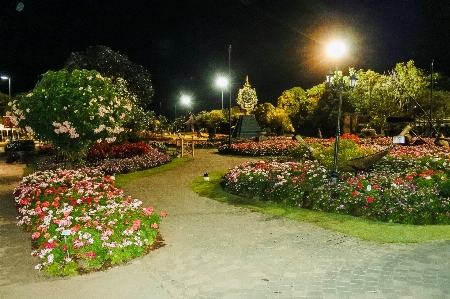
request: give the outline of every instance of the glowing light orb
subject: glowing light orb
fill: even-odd
[[[340,41],[334,41],[328,45],[326,51],[328,56],[334,59],[341,57],[345,54],[346,50],[346,47],[344,43]]]
[[[191,98],[188,96],[187,95],[183,95],[181,98],[181,100],[182,104],[186,105],[190,105],[191,101]]]
[[[224,77],[218,77],[216,81],[216,83],[219,87],[224,88],[228,86],[228,78]]]

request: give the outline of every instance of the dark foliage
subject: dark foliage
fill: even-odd
[[[137,96],[138,100],[136,104],[146,110],[148,110],[154,95],[154,89],[152,83],[151,76],[144,67],[128,60],[127,56],[118,53],[105,46],[98,45],[89,47],[85,52],[73,52],[65,64],[65,68],[70,71],[77,69],[95,70],[108,77],[115,78],[121,77],[127,81],[127,86],[129,91]]]

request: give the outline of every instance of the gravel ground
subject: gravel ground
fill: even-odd
[[[224,169],[252,159],[243,157],[230,157],[218,155],[216,150],[201,149],[196,151],[186,164],[177,169],[130,183],[124,187],[125,193],[142,200],[145,205],[153,205],[157,211],[165,210],[168,214],[161,224],[161,233],[164,239],[165,246],[127,264],[104,271],[81,276],[66,278],[48,277],[33,269],[38,260],[30,256],[30,236],[15,225],[15,214],[11,192],[20,179],[21,166],[1,164],[0,181],[0,298],[239,298],[450,298],[450,242],[446,241],[417,244],[380,244],[361,241],[343,234],[324,230],[316,226],[265,215],[200,197],[189,188],[189,182],[207,172]]]

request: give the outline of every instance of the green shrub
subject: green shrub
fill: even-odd
[[[365,149],[360,147],[354,140],[341,138],[339,140],[339,144],[338,161],[337,165],[338,169],[342,169],[350,159],[362,157],[373,153],[374,151],[371,149]],[[333,142],[330,147],[326,147],[322,146],[317,148],[312,154],[314,158],[320,161],[326,168],[331,169],[334,163],[334,152],[335,142]]]

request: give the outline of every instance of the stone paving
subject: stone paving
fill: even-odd
[[[61,279],[38,276],[29,281],[0,283],[0,298],[23,298],[33,294],[33,298],[246,298],[433,298],[450,298],[450,241],[438,241],[419,244],[382,244],[367,242],[339,233],[325,230],[311,224],[307,224],[265,215],[198,196],[189,187],[190,182],[204,173],[226,168],[252,159],[239,157],[234,158],[217,155],[214,150],[196,150],[195,157],[180,168],[128,184],[124,189],[126,193],[143,200],[145,205],[153,205],[156,211],[166,210],[168,214],[161,224],[161,232],[166,245],[144,257],[100,273]]]

